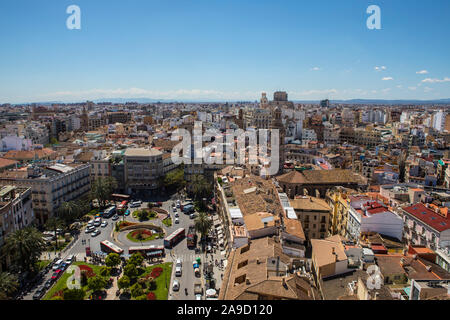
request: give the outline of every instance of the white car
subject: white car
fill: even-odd
[[[179,224],[179,219],[177,218],[175,218],[175,224]]]
[[[179,291],[180,287],[179,281],[178,280],[174,280],[172,286],[172,290],[175,291]]]
[[[94,226],[98,227],[99,226],[101,225],[102,221],[103,220],[99,217],[100,218],[96,218],[94,222]]]
[[[88,226],[85,231],[85,233],[89,233],[94,231],[95,229],[95,227],[93,226]]]
[[[106,227],[108,224],[108,222],[107,221],[103,221],[101,225],[102,228]]]
[[[176,261],[176,267],[180,267],[181,269],[182,265],[182,262],[180,258],[179,257]]]
[[[175,207],[173,207],[173,212],[176,213],[177,212],[177,208]]]
[[[94,230],[91,234],[92,237],[94,237],[98,236],[101,232],[100,230],[96,229],[95,228],[95,232]]]
[[[203,295],[199,294],[194,295],[196,296],[196,300],[202,300],[202,296]]]
[[[182,268],[180,267],[176,267],[175,270],[175,276],[180,277],[182,276]]]
[[[75,257],[75,255],[70,255],[66,258],[65,263],[69,265],[74,261]]]

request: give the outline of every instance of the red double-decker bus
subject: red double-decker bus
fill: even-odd
[[[120,255],[121,254],[125,251],[124,250],[113,243],[107,240],[103,240],[105,241],[100,242],[100,246],[102,251],[106,253],[116,253]]]
[[[164,239],[164,247],[168,248],[172,248],[174,246],[185,237],[185,229],[183,228],[179,228],[170,235]]]
[[[161,257],[165,255],[165,251],[164,246],[159,246],[152,245],[148,246],[141,246],[129,247],[128,251],[130,255],[134,253],[141,253],[145,258],[145,256],[153,258],[154,257]]]

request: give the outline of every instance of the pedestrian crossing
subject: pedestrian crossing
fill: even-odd
[[[178,259],[182,259],[181,260],[184,264],[184,262],[188,263],[188,262],[192,263],[197,257],[200,257],[202,260],[203,262],[204,258],[204,254],[195,254],[194,252],[184,253],[179,253],[173,252],[166,255],[171,258],[174,262]]]

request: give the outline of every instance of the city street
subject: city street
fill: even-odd
[[[194,284],[200,282],[203,288],[203,300],[205,297],[205,282],[203,276],[203,266],[207,258],[210,263],[216,259],[220,261],[220,252],[210,254],[200,253],[196,254],[194,250],[187,247],[187,240],[185,238],[171,249],[166,249],[165,262],[173,262],[172,275],[168,299],[181,300],[195,300]],[[52,260],[56,257],[63,259],[71,255],[75,255],[77,261],[84,261],[86,249],[88,245],[93,253],[101,251],[100,242],[106,240],[111,241],[123,249],[127,255],[129,246],[139,246],[139,243],[135,243],[128,240],[123,233],[115,239],[113,237],[113,231],[116,222],[124,220],[134,222],[138,222],[138,220],[132,217],[132,213],[136,210],[147,208],[149,202],[143,202],[140,208],[130,208],[131,214],[128,216],[120,216],[119,220],[113,221],[112,218],[102,220],[109,222],[105,228],[97,227],[102,232],[97,236],[92,238],[91,233],[85,233],[85,227],[84,225],[77,239],[65,252],[58,255],[53,252],[44,254],[42,259]],[[172,220],[172,227],[165,226],[159,219],[153,219],[147,222],[163,227],[167,236],[179,228],[183,228],[187,231],[190,225],[194,225],[194,220],[177,208],[179,223],[175,225],[175,214],[173,211],[173,205],[179,197],[183,201],[180,196],[176,194],[162,204],[162,208],[168,212]],[[31,300],[34,293],[39,288],[51,277],[53,271],[50,270],[39,285],[32,289],[30,293],[23,298],[26,300]],[[202,264],[200,267],[201,273],[201,277],[194,276],[193,261],[199,257],[201,258]],[[175,263],[178,258],[182,260],[182,277],[175,277]],[[143,243],[141,245],[163,245],[163,239],[156,239],[151,241]],[[177,293],[172,291],[172,283],[175,278],[180,282],[180,289]],[[216,266],[214,269],[214,277],[217,283],[221,282],[220,275],[221,271]],[[187,295],[184,293],[187,288]]]

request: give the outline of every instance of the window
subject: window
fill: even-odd
[[[244,282],[245,282],[246,278],[246,274],[245,274],[243,275],[242,275],[238,277],[235,278],[235,286],[236,284],[240,284]]]
[[[238,269],[239,269],[247,265],[248,265],[248,260],[247,260],[240,262],[238,265]]]

